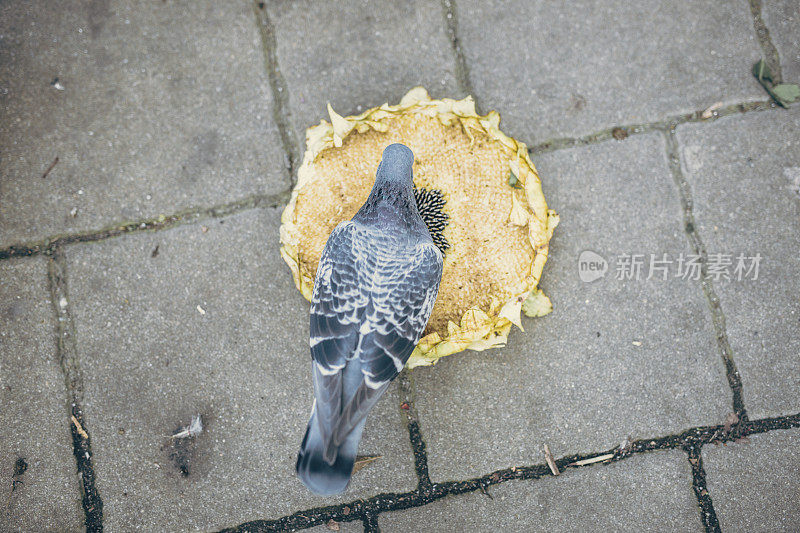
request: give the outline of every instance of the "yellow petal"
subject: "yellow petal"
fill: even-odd
[[[522,330],[524,331],[521,321],[520,312],[525,298],[521,296],[512,299],[505,304],[498,315],[500,317],[505,318]]]
[[[508,220],[513,225],[523,227],[528,224],[529,212],[521,203],[514,191],[511,191],[511,203],[512,205]]]
[[[341,148],[343,139],[351,132],[355,125],[355,124],[342,117],[334,111],[330,103],[328,103],[327,107],[334,133],[334,145]]]
[[[529,317],[539,317],[544,316],[552,312],[553,308],[551,301],[539,288],[533,290],[522,305],[522,311]]]
[[[402,107],[409,107],[419,102],[429,101],[430,97],[428,93],[425,88],[420,86],[412,89],[402,98],[399,105]]]

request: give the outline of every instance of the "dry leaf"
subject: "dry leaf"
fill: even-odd
[[[773,86],[772,90],[779,99],[787,103],[791,103],[799,99],[800,99],[800,87],[795,84],[788,84],[784,83]]]
[[[724,433],[730,433],[733,426],[735,426],[739,421],[739,416],[735,413],[729,413],[726,418],[724,424]]]

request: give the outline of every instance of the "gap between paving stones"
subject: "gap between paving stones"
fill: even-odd
[[[692,473],[692,482],[693,490],[698,501],[698,505],[701,513],[701,518],[706,532],[720,532],[720,528],[711,497],[707,489],[706,482],[706,474],[703,465],[701,453],[701,445],[690,442],[683,447],[687,453]]]
[[[180,225],[198,223],[213,219],[221,218],[253,209],[264,208],[276,208],[286,204],[289,200],[291,188],[283,192],[272,194],[258,194],[249,196],[237,201],[210,207],[189,209],[169,215],[164,215],[135,222],[116,224],[105,229],[55,236],[37,242],[15,245],[0,250],[0,260],[18,257],[24,257],[42,254],[51,256],[55,250],[71,244],[93,242],[121,236],[130,233],[136,233],[146,231],[158,231],[175,227]]]
[[[528,150],[532,156],[563,149],[594,144],[612,139],[622,140],[632,135],[643,134],[674,128],[681,124],[701,122],[713,122],[720,118],[732,115],[755,111],[762,111],[781,108],[770,100],[731,104],[712,111],[707,119],[702,116],[707,110],[698,110],[693,112],[675,115],[659,121],[612,127],[577,138],[558,138],[549,140],[533,146]]]
[[[740,421],[747,421],[747,413],[744,402],[741,378],[733,358],[732,350],[727,335],[726,320],[718,297],[708,276],[708,257],[705,245],[697,232],[693,212],[693,203],[690,186],[684,176],[681,168],[679,148],[674,126],[664,130],[666,152],[669,168],[679,192],[680,200],[683,211],[684,229],[693,251],[700,256],[701,274],[701,286],[712,315],[712,320],[720,353],[726,370],[726,375],[732,394],[733,409]]]
[[[458,36],[458,21],[455,0],[442,0],[441,2],[445,25],[445,31],[450,41],[455,63],[455,76],[459,87],[464,94],[471,95],[476,98],[475,92],[470,79],[469,70],[460,44],[460,40]]]
[[[363,519],[364,533],[379,533],[380,529],[378,523],[378,514],[367,513]]]
[[[256,1],[253,5],[254,12],[261,37],[263,55],[274,102],[273,109],[273,118],[278,128],[286,160],[286,167],[289,173],[290,191],[296,182],[295,174],[300,162],[300,153],[297,148],[295,135],[289,119],[289,94],[286,82],[281,73],[277,57],[277,44],[274,27],[268,15],[265,3]]]
[[[91,439],[83,415],[81,404],[83,393],[83,385],[75,339],[75,329],[70,310],[67,286],[66,262],[62,249],[58,247],[52,250],[48,265],[48,275],[50,298],[56,318],[57,338],[56,354],[64,376],[67,392],[67,410],[69,414],[69,421],[73,442],[73,453],[76,459],[77,473],[80,479],[85,524],[87,532],[98,532],[103,530],[103,502],[96,489],[91,446]]]
[[[778,51],[771,39],[769,31],[764,22],[762,16],[762,0],[749,0],[749,5],[753,20],[753,24],[757,39],[764,55],[764,58],[776,84],[782,83],[782,72],[779,55]]]
[[[408,432],[415,463],[415,470],[418,480],[417,490],[422,493],[430,491],[432,484],[429,474],[426,444],[422,437],[418,414],[416,410],[413,394],[414,389],[413,380],[413,373],[405,368],[398,377],[398,385],[401,401],[400,410]]]
[[[367,517],[383,512],[400,510],[422,506],[450,495],[456,495],[480,491],[486,494],[491,486],[513,480],[534,480],[553,475],[546,463],[508,468],[468,480],[435,483],[426,491],[417,490],[400,494],[394,493],[382,493],[368,499],[360,499],[344,504],[308,509],[274,520],[256,520],[223,530],[222,533],[284,531],[310,528],[330,521],[343,522],[361,520],[365,522],[372,519]],[[735,432],[726,432],[723,425],[694,427],[679,434],[649,439],[636,440],[625,448],[614,448],[596,453],[569,455],[556,460],[556,464],[561,472],[573,468],[583,468],[620,461],[637,454],[663,450],[680,449],[687,450],[698,449],[707,444],[723,444],[751,435],[779,429],[800,428],[800,413],[785,416],[766,418],[742,423]],[[577,461],[602,456],[611,455],[609,459],[597,463],[580,466],[569,466]]]

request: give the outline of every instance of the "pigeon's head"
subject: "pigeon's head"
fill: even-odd
[[[388,145],[383,151],[382,158],[377,174],[378,179],[405,184],[410,184],[412,180],[412,168],[414,160],[414,153],[406,146],[399,143]]]

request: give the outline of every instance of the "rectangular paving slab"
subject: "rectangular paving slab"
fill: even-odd
[[[419,85],[425,86],[433,97],[461,97],[454,75],[455,65],[440,3],[434,0],[419,0],[404,2],[349,0],[333,3],[304,1],[269,3],[267,10],[274,26],[277,42],[277,54],[281,72],[288,86],[291,121],[300,148],[304,149],[304,134],[307,127],[318,124],[321,119],[329,120],[326,106],[329,101],[335,111],[342,115],[356,114],[371,107],[397,103],[408,90]]]
[[[685,454],[677,450],[632,457],[621,462],[567,471],[559,476],[527,481],[512,481],[487,488],[490,498],[478,492],[456,496],[449,496],[424,507],[380,514],[379,523],[382,532],[416,531],[420,532],[461,531],[703,531],[700,516],[692,490],[691,471]]]
[[[118,1],[60,3],[56,9],[48,2],[3,3],[0,7],[0,43],[4,57],[0,65],[0,106],[4,118],[0,123],[0,174],[4,178],[0,190],[0,246],[40,239],[65,232],[94,230],[120,223],[172,213],[199,205],[212,205],[232,201],[251,194],[279,192],[288,184],[283,152],[272,117],[272,104],[257,26],[251,3],[243,0],[224,4],[208,1],[186,3],[158,2],[135,6]],[[43,176],[57,157],[59,161]]]
[[[788,532],[797,531],[800,524],[800,457],[797,452],[800,447],[800,429],[774,431],[748,437],[749,442],[730,443],[725,446],[705,446],[702,451],[708,487],[722,531],[777,531]]]
[[[620,444],[627,437],[642,438],[676,433],[694,425],[721,423],[730,408],[730,396],[707,305],[698,281],[676,278],[676,265],[671,265],[667,281],[658,274],[648,280],[647,262],[638,280],[617,279],[617,265],[620,254],[667,254],[671,260],[690,253],[683,227],[677,190],[667,168],[663,137],[657,133],[585,147],[554,152],[535,158],[549,206],[559,212],[562,220],[555,232],[541,285],[552,300],[555,311],[541,319],[522,319],[526,331],[512,330],[507,347],[483,352],[466,352],[443,358],[436,366],[414,369],[415,401],[420,414],[422,434],[427,442],[431,475],[434,481],[456,480],[485,474],[497,469],[542,462],[542,445],[546,442],[556,456],[604,450]],[[597,254],[608,266],[604,277],[589,283],[580,280],[578,268],[579,255],[587,249]]]
[[[703,109],[718,101],[726,103],[766,98],[751,73],[751,67],[761,54],[746,0],[721,3],[710,0],[677,3],[665,0],[594,2],[571,2],[568,9],[561,3],[522,0],[508,1],[458,0],[458,30],[476,95],[483,111],[498,109],[506,132],[534,145],[554,137],[581,136],[616,125],[656,121],[668,115]]]
[[[57,338],[54,312],[49,297],[46,258],[39,257],[0,262],[0,407],[0,530],[5,532],[42,531],[80,531],[84,522],[79,481],[73,451],[65,383],[56,352]]]
[[[257,210],[209,223],[206,232],[198,224],[156,233],[144,233],[67,249],[70,300],[85,383],[84,413],[91,432],[98,489],[105,505],[105,525],[111,530],[138,528],[145,530],[213,530],[257,519],[273,519],[307,508],[343,502],[384,492],[413,490],[417,484],[408,434],[401,419],[400,398],[393,387],[370,416],[359,451],[363,454],[383,456],[354,475],[350,490],[338,498],[315,498],[297,479],[293,467],[313,401],[308,334],[308,305],[295,287],[278,250],[279,210]],[[197,438],[169,439],[200,413],[204,431]]]
[[[798,236],[800,232],[800,145],[796,139],[800,124],[800,108],[787,111],[780,110],[729,117],[712,123],[681,126],[678,130],[685,176],[692,189],[697,229],[710,254],[724,254],[716,257],[720,266],[727,257],[733,264],[727,268],[731,279],[720,278],[712,282],[726,320],[727,334],[743,384],[745,405],[751,418],[798,413],[800,409],[800,334],[800,301],[797,295],[800,261],[798,253]],[[747,258],[761,256],[757,278],[754,271],[741,277],[734,275],[738,254],[743,254],[746,269],[756,261]]]

